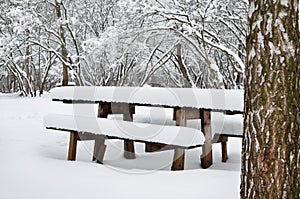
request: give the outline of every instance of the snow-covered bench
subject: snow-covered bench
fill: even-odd
[[[221,142],[222,158],[222,162],[226,162],[228,158],[227,146],[227,142],[229,137],[237,137],[242,138],[243,136],[243,115],[241,114],[227,114],[215,113],[213,116],[212,121],[213,141],[215,143]]]
[[[90,87],[75,87],[63,87],[52,89],[51,91],[52,100],[72,104],[99,104],[98,113],[97,117],[102,118],[106,118],[111,114],[123,114],[123,120],[132,122],[136,106],[158,107],[169,108],[173,110],[173,119],[176,125],[185,128],[188,120],[201,119],[201,131],[206,139],[202,147],[201,162],[202,168],[207,168],[211,166],[213,162],[212,153],[213,134],[211,126],[211,113],[216,112],[225,112],[243,114],[243,90],[202,89],[194,88],[165,88],[143,87],[112,87],[108,86]],[[134,142],[131,140],[124,140],[124,158],[134,158]],[[103,144],[99,141],[95,140],[95,149]],[[165,145],[157,145],[160,147]]]
[[[218,112],[212,112],[211,125],[212,127],[213,143],[221,143],[222,157],[222,162],[226,162],[228,158],[227,142],[229,137],[234,137],[243,138],[243,115],[239,113],[237,114],[226,114]],[[144,107],[140,107],[140,109],[134,116],[133,121],[138,122],[157,124],[175,125],[175,121],[172,118],[172,110],[168,109],[160,108]],[[201,129],[201,123],[199,119],[191,120],[187,121],[187,127],[198,129]],[[146,152],[152,152],[160,149],[160,145],[146,145]]]
[[[98,163],[102,163],[106,147],[105,143],[105,139],[118,139],[138,142],[164,144],[170,149],[174,149],[174,155],[172,167],[172,170],[180,170],[184,169],[184,159],[185,149],[189,149],[202,146],[204,143],[204,137],[201,131],[193,128],[175,126],[155,125],[157,124],[140,123],[118,120],[112,120],[105,118],[101,118],[82,116],[51,114],[44,117],[44,124],[47,129],[66,131],[70,132],[70,139],[68,156],[68,160],[76,160],[76,151],[77,141],[82,140],[97,140],[95,147],[94,158]]]

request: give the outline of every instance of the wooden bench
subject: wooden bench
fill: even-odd
[[[228,158],[227,142],[229,137],[234,137],[243,138],[243,117],[241,113],[232,113],[213,113],[213,117],[211,122],[213,134],[213,139],[212,143],[221,143],[222,162],[227,162]],[[152,122],[150,123],[158,124],[165,123],[169,125],[175,125],[175,119],[172,120],[169,109],[167,117],[161,117],[158,115],[156,115],[156,118],[149,117],[151,116],[146,117],[140,114],[135,116],[134,121],[147,123]],[[164,145],[154,144],[146,144],[146,152],[154,152],[163,149],[168,149]],[[191,121],[190,125],[187,125],[188,127],[200,129],[200,121],[198,120],[196,121]],[[158,112],[163,112],[163,110],[155,110]],[[142,111],[147,112],[147,108]],[[159,109],[164,109],[162,108],[156,108]]]
[[[201,119],[201,131],[205,138],[202,148],[202,153],[200,157],[202,168],[208,168],[213,164],[212,149],[213,137],[211,127],[211,113],[216,112],[243,113],[243,90],[204,89],[190,88],[165,88],[143,87],[112,87],[108,86],[90,87],[79,87],[65,87],[55,88],[50,91],[53,102],[55,101],[72,104],[99,104],[98,113],[97,117],[106,119],[109,114],[122,114],[125,121],[133,121],[133,116],[135,113],[135,106],[161,107],[173,109],[173,116],[176,126],[186,127],[187,120],[196,119]],[[131,140],[124,140],[124,158],[134,158],[134,142]],[[154,145],[154,150],[158,149],[162,147],[167,148],[165,145],[161,144],[150,145],[146,143],[147,149],[152,150]],[[99,145],[96,140],[95,148]]]
[[[68,160],[76,160],[76,155],[77,141],[91,140],[95,140],[95,144],[93,158],[97,163],[103,163],[103,160],[106,148],[105,141],[107,139],[118,139],[126,141],[130,141],[157,144],[163,144],[168,146],[168,149],[173,149],[174,151],[172,170],[183,170],[184,166],[185,150],[202,146],[204,143],[204,137],[201,131],[193,128],[177,126],[168,126],[144,123],[138,123],[119,120],[112,120],[104,118],[100,118],[83,116],[82,116],[51,114],[44,117],[44,124],[47,129],[66,131],[70,132],[70,140],[69,145]]]
[[[212,122],[213,130],[214,132],[213,143],[221,143],[222,158],[222,162],[226,162],[228,159],[228,153],[227,146],[228,138],[231,137],[235,137],[242,138],[243,136],[243,118],[242,114],[225,114],[218,117],[215,117]]]

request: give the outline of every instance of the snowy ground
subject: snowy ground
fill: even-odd
[[[188,151],[186,155],[185,171],[170,171],[173,152],[167,151],[156,153],[144,153],[144,144],[136,144],[137,158],[133,160],[124,159],[122,155],[122,141],[109,141],[103,165],[91,162],[91,155],[93,147],[93,141],[80,142],[78,148],[77,161],[71,162],[66,160],[69,134],[63,132],[46,130],[43,125],[43,116],[50,112],[70,112],[74,111],[71,106],[51,102],[49,97],[35,98],[23,98],[0,94],[0,199],[30,199],[41,198],[45,199],[68,198],[90,198],[94,197],[109,198],[174,198],[193,198],[214,199],[221,198],[232,199],[239,198],[240,168],[241,138],[231,138],[228,143],[229,151],[229,159],[227,163],[221,163],[220,144],[213,145],[214,164],[208,169],[202,169],[199,164],[199,159],[201,152],[199,148]]]

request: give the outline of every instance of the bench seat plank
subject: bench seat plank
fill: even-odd
[[[105,135],[109,138],[115,138],[119,139],[146,142],[161,143],[187,149],[202,146],[205,139],[202,132],[200,130],[192,128],[176,126],[168,126],[152,124],[130,122],[126,121],[118,120],[112,120],[104,118],[99,118],[83,116],[64,115],[58,114],[50,114],[44,117],[44,125],[49,129],[54,129],[66,131],[74,131],[84,133],[89,133],[94,134]]]

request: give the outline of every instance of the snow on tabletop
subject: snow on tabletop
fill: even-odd
[[[243,134],[243,116],[242,114],[230,115],[226,115],[222,113],[215,113],[213,114],[212,115],[212,130],[213,134],[223,134],[235,136],[242,136]]]
[[[235,136],[242,136],[243,132],[243,114],[228,115],[218,112],[212,112],[211,115],[212,134],[223,134]],[[150,123],[154,124],[167,125],[176,125],[173,119],[173,110],[169,108],[147,107],[139,106],[136,110],[133,116],[133,121],[136,122]],[[194,119],[192,120],[187,120],[187,127],[201,129],[201,119]]]
[[[222,110],[243,111],[243,90],[208,89],[186,88],[168,88],[146,87],[58,87],[60,88],[55,88],[50,91],[52,98],[60,100],[64,99],[67,100],[81,100],[94,102],[96,101],[119,102],[142,104],[160,105],[174,107],[180,107],[203,108],[217,110]]]
[[[175,126],[168,126],[151,124],[141,123],[136,123],[119,120],[109,120],[105,118],[101,118],[81,116],[66,115],[54,114],[50,114],[44,117],[44,125],[49,128],[68,130],[75,130],[81,132],[91,133],[96,134],[104,134],[110,136],[121,138],[136,140],[140,140],[144,141],[161,143],[178,146],[187,147],[203,145],[204,141],[203,133],[199,130],[192,128],[183,127]]]

